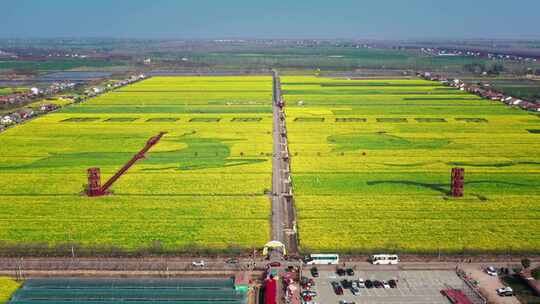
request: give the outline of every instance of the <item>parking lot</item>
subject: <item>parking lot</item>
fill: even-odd
[[[449,288],[464,289],[464,282],[452,271],[435,271],[437,270],[421,271],[412,270],[402,271],[395,270],[389,271],[355,271],[354,276],[339,276],[335,273],[335,269],[319,269],[319,277],[314,279],[316,284],[315,289],[318,295],[313,301],[320,304],[338,304],[340,300],[344,300],[358,304],[367,304],[376,303],[395,304],[402,303],[410,304],[414,303],[421,304],[447,304],[451,302],[439,292],[443,289]],[[397,287],[388,289],[380,288],[361,288],[359,294],[353,295],[349,289],[344,289],[344,295],[336,295],[330,283],[333,281],[340,282],[345,279],[350,280],[354,280],[359,278],[373,280],[388,280],[393,279],[397,281]],[[304,276],[311,278],[309,268],[304,270]]]

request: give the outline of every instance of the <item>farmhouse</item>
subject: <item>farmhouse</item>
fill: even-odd
[[[0,104],[7,104],[12,105],[23,104],[38,98],[43,95],[47,96],[51,96],[65,90],[75,87],[76,83],[54,83],[46,89],[42,90],[36,87],[32,87],[28,92],[20,93],[15,93],[8,95],[4,96],[0,96]]]
[[[470,93],[474,94],[483,98],[495,101],[500,101],[507,105],[512,106],[517,106],[525,110],[531,111],[540,112],[540,105],[539,103],[522,100],[511,96],[508,96],[501,92],[494,90],[490,88],[490,84],[485,83],[481,85],[475,84],[468,85],[459,79],[453,79],[449,81],[445,80],[440,80],[441,84],[452,87],[458,88],[462,91],[466,91]],[[425,79],[432,80],[438,77],[434,77],[429,73],[418,73],[417,75]]]
[[[20,110],[19,109],[16,113],[20,116],[20,118],[24,120],[24,119],[28,119],[35,115],[34,111],[32,109],[28,108],[24,108]]]
[[[501,93],[497,92],[493,90],[484,90],[482,94],[480,96],[487,99],[496,100],[500,100],[504,95]]]
[[[104,90],[103,88],[95,87],[93,88],[92,89],[93,93],[98,94],[102,93]]]
[[[32,87],[30,90],[30,91],[32,94],[33,95],[39,95],[41,91],[37,88],[36,87]]]
[[[58,109],[59,107],[58,105],[51,103],[45,103],[47,104],[42,104],[40,107],[40,111],[45,112],[49,112]]]
[[[531,111],[540,111],[540,104],[530,102],[526,101],[525,101],[519,105],[523,109]]]
[[[514,99],[511,104],[512,105],[518,105],[522,103],[523,101],[519,99]]]
[[[77,98],[76,96],[70,95],[64,95],[59,98],[66,100],[67,100],[71,102],[75,102]]]

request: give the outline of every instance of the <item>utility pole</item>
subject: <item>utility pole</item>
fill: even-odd
[[[68,231],[69,242],[71,247],[71,256],[74,260],[75,256],[75,253],[73,241],[72,234],[72,228],[70,227]]]
[[[19,281],[23,280],[23,276],[22,267],[23,259],[25,259],[21,257],[19,261],[17,266],[16,277],[17,281]]]

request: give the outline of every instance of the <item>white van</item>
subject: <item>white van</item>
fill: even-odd
[[[370,256],[369,260],[372,264],[377,265],[394,265],[398,264],[400,260],[399,259],[398,255],[394,254],[378,254]]]

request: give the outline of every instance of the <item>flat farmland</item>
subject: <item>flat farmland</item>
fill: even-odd
[[[272,119],[271,114],[272,77],[154,77],[36,119],[0,134],[0,230],[0,240],[8,244],[46,243],[51,246],[73,242],[86,246],[115,246],[130,251],[159,242],[167,250],[184,250],[195,247],[219,251],[232,247],[244,249],[261,246],[269,237],[270,200],[265,192],[271,188]],[[81,194],[87,181],[86,168],[101,167],[103,183],[144,146],[147,140],[161,131],[168,132],[151,151],[112,186],[113,195],[99,198],[89,198]]]
[[[422,80],[354,80],[291,76],[282,78],[282,87],[287,106],[287,126],[292,158],[292,172],[298,217],[300,247],[304,252],[331,251],[366,253],[380,251],[390,251],[414,253],[539,252],[540,244],[540,139],[540,117],[465,93]],[[453,167],[465,167],[465,197],[457,199],[449,197],[450,172]]]

